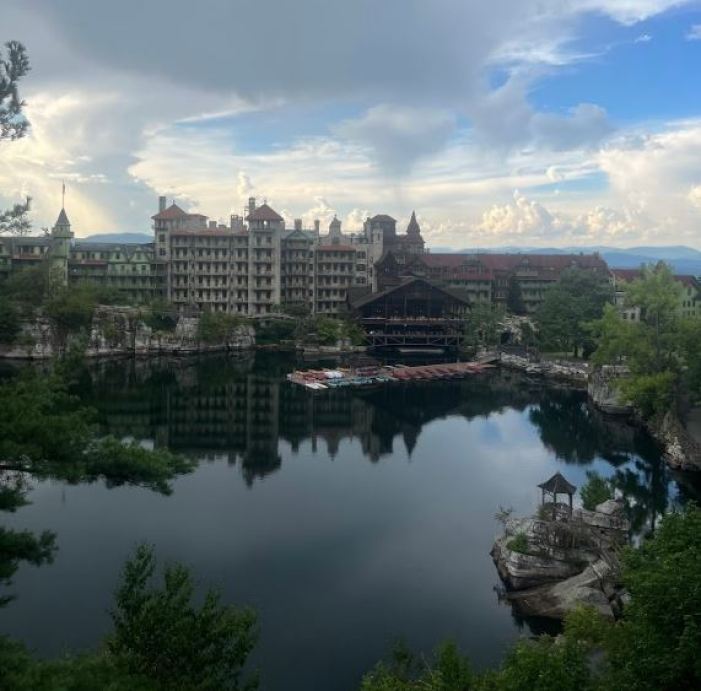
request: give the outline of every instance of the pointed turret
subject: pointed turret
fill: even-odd
[[[52,231],[52,237],[59,238],[66,238],[70,239],[74,236],[71,231],[71,225],[64,208],[62,207]]]
[[[413,211],[411,216],[410,221],[407,227],[407,235],[420,235],[420,227],[416,218],[415,211]]]
[[[333,218],[329,225],[329,234],[332,236],[341,236],[341,222],[335,214]]]
[[[51,239],[49,252],[50,262],[50,281],[52,288],[66,286],[68,282],[68,264],[71,242],[73,235],[70,222],[67,215],[64,207],[62,207],[51,233]]]

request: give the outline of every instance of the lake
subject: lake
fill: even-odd
[[[414,649],[428,651],[445,638],[454,638],[478,667],[497,663],[515,638],[543,629],[543,622],[518,620],[498,597],[499,579],[488,552],[499,526],[493,517],[501,505],[519,514],[534,511],[541,497],[537,485],[558,470],[580,487],[589,469],[611,477],[632,502],[631,515],[637,534],[650,529],[667,505],[685,500],[686,490],[675,483],[650,438],[632,426],[593,412],[582,392],[546,385],[507,371],[495,370],[460,381],[399,384],[366,391],[340,390],[312,393],[286,382],[284,375],[296,366],[294,358],[274,353],[171,361],[100,363],[81,376],[81,398],[98,409],[103,430],[200,459],[196,471],[175,481],[170,497],[139,488],[34,481],[29,505],[1,519],[14,528],[56,531],[58,552],[52,565],[20,567],[9,590],[17,598],[0,611],[0,632],[16,636],[44,656],[95,645],[110,628],[109,609],[121,567],[138,542],[153,543],[160,561],[180,561],[192,569],[199,588],[218,587],[225,600],[256,608],[262,633],[252,661],[261,670],[262,688],[271,691],[349,690],[357,688],[360,677],[402,637]]]

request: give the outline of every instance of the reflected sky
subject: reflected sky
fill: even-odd
[[[21,638],[43,655],[95,644],[110,627],[108,610],[121,566],[139,541],[153,543],[159,559],[180,561],[193,568],[199,588],[218,587],[227,601],[254,606],[260,614],[261,639],[253,658],[262,671],[264,690],[356,689],[361,675],[402,636],[414,648],[427,650],[446,637],[454,637],[478,666],[495,663],[518,635],[531,633],[527,626],[520,631],[507,605],[499,604],[493,587],[499,582],[488,551],[499,528],[493,517],[499,506],[513,506],[517,513],[532,511],[541,497],[536,485],[558,470],[580,487],[592,467],[608,477],[620,473],[639,507],[639,530],[678,495],[649,439],[630,426],[595,415],[580,392],[544,387],[511,373],[496,371],[459,382],[399,385],[360,393],[346,390],[311,394],[284,381],[284,373],[295,365],[291,359],[269,355],[251,359],[212,358],[189,363],[111,363],[84,374],[79,388],[84,399],[99,408],[103,428],[201,458],[197,471],[176,481],[168,498],[140,488],[107,488],[101,483],[73,486],[51,481],[35,483],[30,505],[3,519],[11,527],[56,531],[59,551],[53,564],[41,567],[21,566],[10,589],[18,598],[0,613],[0,631]]]

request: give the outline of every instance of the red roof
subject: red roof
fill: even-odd
[[[187,213],[174,203],[171,206],[164,210],[153,216],[152,217],[153,220],[169,220],[188,217]]]
[[[282,221],[283,217],[281,216],[265,203],[258,207],[246,217],[246,220],[251,221],[253,220],[258,221]]]

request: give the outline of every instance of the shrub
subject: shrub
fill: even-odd
[[[173,332],[177,325],[178,318],[173,306],[165,301],[158,300],[151,303],[144,317],[144,323],[154,331]]]
[[[19,333],[21,325],[19,313],[16,307],[6,299],[0,297],[0,343],[7,344],[13,344]]]
[[[224,343],[231,337],[236,329],[241,325],[243,320],[239,317],[222,312],[206,312],[200,316],[198,327],[198,338],[205,343]]]
[[[529,550],[529,545],[527,537],[524,533],[517,533],[506,545],[509,550],[520,553],[527,554]]]
[[[581,490],[581,494],[584,508],[590,511],[594,511],[597,505],[609,499],[613,498],[613,492],[609,482],[594,471],[586,471],[587,481]]]

